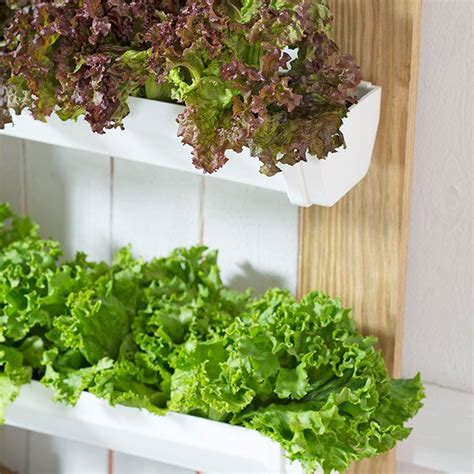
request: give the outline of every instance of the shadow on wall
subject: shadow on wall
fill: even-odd
[[[255,294],[260,295],[264,293],[267,289],[277,287],[281,288],[285,286],[284,278],[280,275],[275,273],[264,273],[253,267],[251,263],[246,261],[238,265],[239,269],[239,273],[232,275],[227,283],[232,289],[243,291],[249,288],[255,289]]]
[[[4,466],[0,464],[0,474],[15,474],[14,471],[11,470]]]

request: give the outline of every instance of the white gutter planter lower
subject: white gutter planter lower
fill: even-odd
[[[309,156],[307,162],[283,167],[283,172],[269,178],[260,174],[258,170],[260,166],[258,159],[250,157],[248,149],[240,154],[228,152],[229,162],[211,177],[237,182],[286,193],[293,204],[306,207],[313,205],[332,206],[357,184],[367,173],[370,163],[380,116],[381,88],[365,81],[358,89],[359,102],[352,106],[342,128],[347,147],[329,155],[325,161]],[[27,110],[14,118],[14,125],[8,125],[0,134],[132,160],[199,174],[191,162],[191,148],[183,145],[177,134],[176,118],[184,106],[138,98],[129,98],[130,114],[124,121],[125,130],[110,130],[104,135],[94,134],[84,120],[64,122],[54,115],[45,123],[33,120]]]
[[[43,386],[38,382],[33,382],[21,388],[21,395],[6,411],[6,424],[17,427],[87,443],[154,460],[203,472],[258,472],[279,473],[281,469],[281,451],[279,445],[255,431],[240,427],[187,415],[170,413],[165,416],[158,416],[137,409],[120,406],[112,407],[105,401],[85,392],[75,407],[65,406],[52,400],[52,391]]]

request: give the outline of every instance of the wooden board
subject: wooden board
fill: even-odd
[[[382,115],[371,169],[366,179],[333,208],[311,207],[300,212],[300,260],[299,293],[303,294],[314,289],[320,289],[341,297],[346,304],[351,306],[363,332],[377,335],[389,370],[397,376],[400,372],[407,248],[414,138],[421,7],[421,0],[331,0],[329,3],[336,18],[335,37],[344,52],[351,52],[361,65],[363,78],[382,86]],[[395,455],[393,451],[387,455],[355,466],[351,472],[375,474],[395,472]]]

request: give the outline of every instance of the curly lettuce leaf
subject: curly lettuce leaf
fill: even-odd
[[[36,328],[46,328],[51,324],[52,310],[48,300],[48,285],[56,270],[56,264],[61,252],[58,242],[27,238],[13,243],[3,249],[0,256],[0,342],[7,338],[13,341],[21,341]]]
[[[44,121],[55,111],[62,120],[74,120],[83,114],[94,132],[101,133],[110,128],[123,127],[123,119],[129,113],[128,100],[129,95],[141,95],[145,83],[152,74],[147,65],[149,47],[144,40],[145,32],[155,21],[159,21],[161,13],[154,1],[146,0],[135,2],[82,2],[74,0],[66,2],[31,2],[30,6],[17,11],[10,20],[0,58],[0,65],[3,69],[0,85],[0,99],[3,113],[8,115],[7,104],[18,113],[28,108],[35,118]],[[1,94],[6,87],[8,94]]]
[[[0,343],[0,426],[4,421],[5,411],[9,404],[13,402],[19,394],[21,385],[28,383],[31,379],[33,369],[26,364],[21,350],[10,347]]]
[[[28,108],[36,119],[45,121],[54,111],[62,120],[75,120],[82,115],[95,133],[102,133],[111,128],[123,128],[125,117],[129,114],[128,97],[133,96],[184,103],[186,109],[178,117],[178,137],[193,149],[192,158],[195,167],[206,173],[214,173],[227,163],[229,151],[240,152],[246,147],[261,164],[260,171],[268,177],[280,172],[283,165],[294,165],[312,155],[322,160],[345,143],[340,128],[349,108],[356,100],[353,93],[360,81],[360,71],[352,57],[341,54],[331,38],[332,16],[324,0],[246,0],[242,1],[190,0],[184,2],[145,0],[133,2],[84,2],[72,0],[65,2],[23,2],[29,5],[8,16],[5,40],[0,48],[0,127],[11,121],[9,108],[18,113]],[[0,13],[5,18],[7,9]]]
[[[170,395],[166,389],[166,378],[162,377],[161,373],[147,366],[146,362],[137,355],[129,360],[122,358],[112,366],[100,371],[95,378],[94,384],[90,386],[89,391],[97,396],[106,400],[113,406],[118,405],[122,405],[146,410],[159,415],[163,415],[168,411],[167,404]]]
[[[44,372],[40,382],[53,390],[55,400],[71,405],[75,405],[83,392],[89,390],[94,383],[95,377],[103,371],[112,367],[114,363],[112,359],[105,358],[100,360],[95,365],[90,365],[79,351],[72,349],[60,353],[57,348],[52,348],[44,354],[43,360]]]
[[[20,391],[20,387],[15,383],[4,373],[0,372],[0,425],[4,424],[5,418],[5,413],[7,408],[18,396]]]
[[[227,330],[224,335],[207,341],[186,344],[175,362],[175,372],[173,376],[170,408],[246,426],[259,431],[280,443],[291,459],[300,461],[309,472],[321,466],[325,472],[346,470],[350,463],[385,452],[407,436],[410,430],[402,426],[421,407],[422,387],[418,377],[407,381],[390,381],[381,356],[374,346],[376,339],[360,336],[348,310],[342,307],[340,301],[318,292],[311,293],[298,304],[288,292],[271,290],[251,305]]]
[[[6,203],[0,203],[0,250],[3,248],[16,241],[24,239],[28,237],[35,238],[39,237],[38,234],[38,226],[33,223],[28,217],[22,217],[17,215],[12,212],[10,206]]]
[[[329,37],[332,17],[324,2],[225,2],[189,2],[175,15],[170,15],[150,33],[153,54],[152,63],[158,76],[171,84],[172,97],[186,103],[186,110],[178,117],[179,127],[178,133],[184,143],[193,146],[193,165],[211,174],[226,164],[228,150],[239,152],[247,146],[252,155],[260,160],[262,173],[270,176],[281,171],[281,165],[305,161],[308,153],[322,159],[345,143],[340,128],[349,106],[356,101],[353,92],[360,81],[360,72],[352,57],[340,54],[336,45]]]
[[[119,404],[161,414],[172,410],[255,429],[281,444],[290,459],[300,461],[309,473],[319,467],[325,472],[344,472],[351,463],[386,452],[411,433],[404,423],[419,411],[424,394],[420,376],[406,380],[390,380],[374,337],[361,336],[347,308],[340,301],[320,292],[312,292],[298,302],[288,291],[272,289],[259,298],[224,287],[217,262],[217,253],[200,246],[176,249],[167,256],[146,262],[133,257],[130,248],[121,249],[111,265],[89,261],[83,253],[71,261],[59,263],[60,250],[58,242],[42,240],[31,222],[18,218],[5,206],[0,206],[0,419],[6,407],[33,376],[54,391],[56,400],[70,404],[75,404],[85,390],[115,405]]]

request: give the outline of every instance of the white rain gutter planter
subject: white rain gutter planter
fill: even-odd
[[[257,432],[246,428],[187,415],[169,413],[165,416],[158,416],[142,410],[121,406],[112,407],[106,402],[85,391],[76,406],[70,407],[53,401],[53,391],[34,381],[22,387],[20,396],[6,409],[5,424],[16,427],[86,443],[202,472],[258,472],[279,473],[282,465],[281,446]]]
[[[381,88],[364,81],[358,88],[359,102],[351,107],[342,127],[347,148],[340,148],[336,153],[330,154],[326,160],[319,160],[313,157],[294,166],[283,166],[283,172],[271,177],[262,176],[258,170],[260,165],[257,158],[251,158],[248,149],[241,153],[228,152],[229,161],[222,169],[210,176],[217,178],[287,193],[290,201],[296,205],[306,207],[313,205],[332,206],[364,178],[369,168],[380,116]],[[87,123],[81,118],[76,122],[63,122],[55,114],[45,123],[33,119],[27,110],[14,118],[14,125],[8,125],[0,134],[146,163],[202,175],[191,163],[191,148],[183,145],[177,134],[176,118],[184,107],[180,105],[132,97],[129,101],[130,114],[124,121],[125,130],[109,130],[103,135],[93,133]]]

